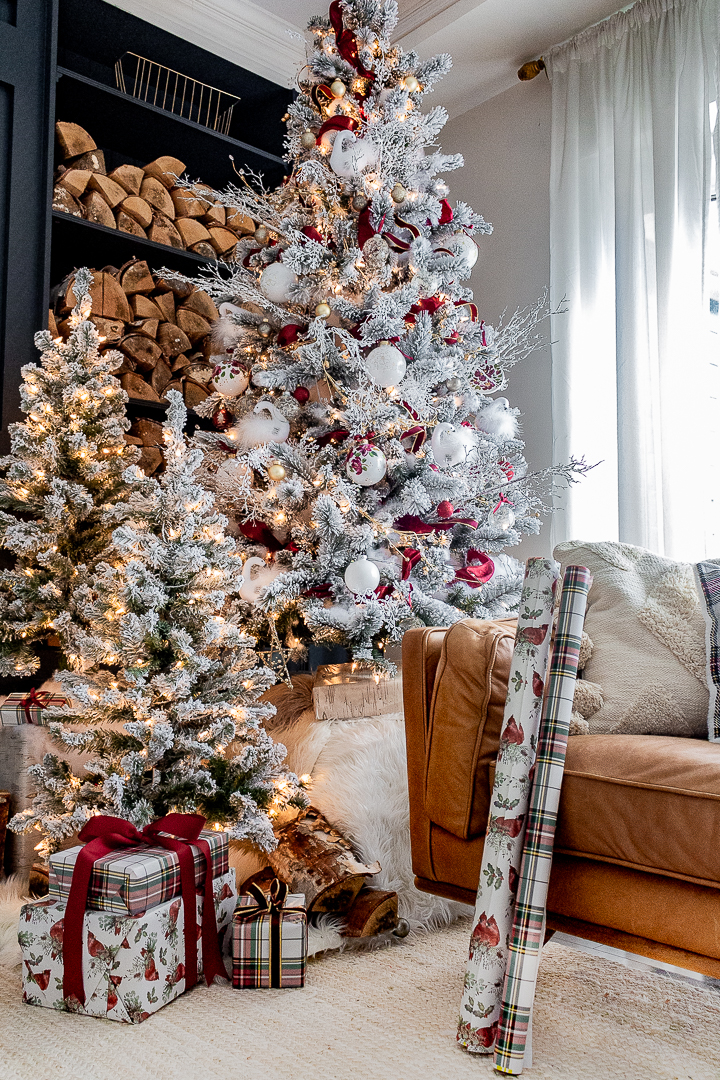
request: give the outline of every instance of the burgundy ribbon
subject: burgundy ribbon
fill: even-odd
[[[323,434],[316,439],[317,444],[322,447],[334,440],[343,441],[349,437],[350,433],[348,430],[342,429],[336,429]]]
[[[185,988],[193,987],[198,981],[197,941],[198,937],[196,903],[194,858],[190,843],[197,845],[205,856],[205,874],[202,928],[203,962],[206,981],[210,986],[216,976],[227,978],[219,948],[212,882],[210,847],[206,840],[199,837],[206,820],[201,815],[172,813],[153,822],[140,831],[130,822],[118,817],[99,815],[90,819],[79,833],[80,840],[87,841],[77,856],[64,918],[64,954],[63,995],[65,999],[75,998],[84,1006],[85,998],[82,964],[84,920],[92,871],[96,861],[117,849],[161,846],[177,854],[180,868],[181,890],[184,910]]]
[[[324,599],[331,595],[331,586],[327,583],[322,583],[324,584],[314,586],[306,590],[302,595],[305,596],[311,596]]]
[[[467,566],[456,571],[456,580],[462,580],[472,588],[476,588],[488,581],[492,578],[495,568],[493,561],[486,554],[474,549],[470,549],[467,553],[467,560],[471,560],[481,563],[477,566]]]
[[[422,535],[437,531],[446,531],[459,524],[466,525],[474,529],[478,527],[478,521],[467,518],[455,518],[431,523],[425,522],[417,516],[407,514],[395,520],[393,528],[399,531],[412,532]]]
[[[334,116],[325,120],[321,126],[316,137],[316,144],[320,145],[323,135],[330,131],[348,130],[353,131],[357,126],[357,120],[346,116]]]
[[[47,707],[51,695],[49,691],[38,691],[33,687],[21,702],[26,715],[26,720],[28,724],[35,724],[31,714],[31,708],[36,707],[42,709]]]
[[[441,202],[442,212],[439,220],[439,224],[449,224],[453,219],[453,211],[447,199],[443,199]]]
[[[399,440],[403,445],[406,439],[412,439],[412,443],[408,452],[417,453],[422,446],[426,439],[427,435],[425,428],[421,425],[414,425],[406,431],[399,435]]]
[[[413,568],[421,559],[421,554],[419,550],[409,547],[402,550],[402,570],[401,574],[402,580],[407,580]]]
[[[278,333],[277,338],[277,344],[281,347],[285,347],[294,343],[297,339],[300,333],[305,331],[308,328],[304,325],[291,323],[282,327]]]
[[[343,28],[342,8],[339,0],[332,0],[329,11],[329,18],[335,34],[337,48],[341,56],[357,71],[359,75],[370,80],[374,80],[374,73],[363,65],[359,59],[357,41],[351,31]]]
[[[269,551],[276,551],[281,549],[282,545],[277,539],[266,524],[251,518],[250,520],[239,525],[241,533],[247,538],[251,540],[262,544],[267,547]]]
[[[358,246],[362,249],[367,241],[377,233],[371,223],[371,205],[369,205],[359,214],[358,221]]]
[[[321,244],[325,244],[323,238],[319,231],[314,226],[304,226],[301,231],[307,237]]]

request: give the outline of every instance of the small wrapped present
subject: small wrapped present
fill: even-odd
[[[82,934],[82,971],[85,994],[84,1005],[75,996],[64,996],[64,950],[66,946],[66,904],[50,898],[27,904],[21,910],[19,936],[23,959],[23,999],[25,1003],[135,1024],[140,1023],[193,985],[188,971],[184,931],[184,900],[177,896],[137,917],[89,910],[84,915]],[[230,870],[211,883],[219,946],[229,953],[229,936],[236,899],[234,870]],[[196,908],[194,924],[200,927],[204,920],[204,889],[193,894]],[[203,937],[197,941],[197,974],[204,970]]]
[[[307,952],[307,917],[303,894],[288,894],[287,886],[276,877],[267,896],[255,883],[248,886],[249,895],[239,896],[233,919],[232,940],[232,984],[234,988],[304,987]]]
[[[402,677],[377,680],[370,670],[359,668],[353,663],[320,666],[317,671],[313,688],[313,700],[316,718],[320,720],[327,719],[349,719],[403,713]]]
[[[137,915],[180,894],[181,886],[179,857],[176,851],[157,846],[146,846],[113,851],[97,859],[93,865],[86,903],[87,909],[108,911],[113,913]],[[49,877],[49,896],[65,903],[69,894],[76,860],[83,847],[77,846],[59,852],[50,856]],[[210,873],[214,880],[228,871],[228,838],[226,832],[203,830],[199,837],[209,845],[211,860]],[[190,842],[193,855],[196,887],[203,883],[205,872],[205,857],[199,845]]]
[[[39,690],[33,688],[26,693],[18,692],[9,694],[0,707],[0,725],[5,726],[13,726],[27,724],[46,726],[48,721],[44,712],[48,707],[62,707],[68,703],[64,697],[55,695],[49,691]]]

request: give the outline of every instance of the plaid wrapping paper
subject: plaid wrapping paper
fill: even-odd
[[[179,895],[181,890],[179,860],[176,853],[159,847],[145,847],[132,849],[121,849],[99,859],[93,868],[88,895],[88,909],[124,914],[137,915]],[[65,903],[69,894],[76,857],[83,848],[79,845],[51,855],[49,871],[49,896]],[[225,831],[202,830],[201,836],[211,847],[211,876],[215,879],[228,872],[228,837]],[[196,886],[200,886],[204,883],[205,859],[199,848],[191,844],[194,857]]]
[[[185,964],[183,899],[179,896],[138,916],[110,914],[98,911],[85,911],[82,962],[86,999],[84,1007],[76,999],[63,999],[63,948],[65,904],[48,898],[25,905],[21,910],[18,934],[23,960],[23,1002],[137,1025],[185,991]],[[213,894],[221,951],[227,953],[228,938],[236,899],[235,875],[232,869],[213,881]],[[198,926],[202,923],[203,891],[196,897]],[[202,937],[198,941],[198,974],[202,973]]]
[[[708,715],[708,740],[713,741],[720,741],[720,560],[706,560],[696,564],[694,570],[697,587],[704,601],[703,613],[706,625],[706,665],[707,685],[710,697]]]
[[[531,770],[534,763],[550,645],[554,598],[560,567],[553,559],[528,559],[518,613],[518,626],[512,661],[483,855],[457,1034],[457,1043],[471,1052],[492,1054],[499,1021],[504,976],[530,796]]]
[[[64,697],[51,695],[49,691],[34,691],[26,693],[17,692],[9,694],[0,707],[0,726],[12,726],[30,724],[41,726],[46,726],[51,721],[55,721],[59,717],[53,716],[48,721],[46,711],[47,707],[63,707],[68,703]]]
[[[244,909],[257,907],[257,902],[252,895],[240,895],[233,920],[232,941],[232,984],[234,988],[266,988],[271,986],[271,923],[272,915],[269,907],[259,910],[252,916],[242,914]],[[280,952],[279,963],[279,986],[283,988],[303,987],[305,982],[307,947],[307,915],[304,907],[305,899],[304,894],[287,894],[284,899],[279,921]]]
[[[565,570],[558,623],[552,654],[547,696],[540,728],[538,749],[506,968],[501,1013],[495,1046],[494,1063],[496,1071],[516,1075],[521,1074],[528,1039],[544,930],[547,894],[551,868],[554,839],[582,632],[588,592],[592,578],[585,567],[570,566]]]

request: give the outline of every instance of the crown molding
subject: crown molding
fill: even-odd
[[[480,6],[486,0],[419,0],[410,11],[400,17],[395,31],[393,35],[394,39],[402,42],[404,48],[414,47],[419,43],[453,23],[469,12]]]
[[[304,38],[290,22],[245,0],[241,3],[236,0],[151,0],[108,0],[112,5],[121,9],[273,82],[286,87],[294,87],[298,71],[306,61]]]

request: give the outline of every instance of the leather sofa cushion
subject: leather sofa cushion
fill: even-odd
[[[431,702],[427,740],[424,803],[427,815],[434,824],[460,839],[467,840],[483,834],[487,824],[490,796],[490,767],[496,759],[510,671],[516,624],[514,619],[491,621],[467,619],[453,625],[445,635]]]
[[[554,850],[716,886],[720,878],[720,745],[697,739],[660,736],[630,735],[595,735],[569,738]]]

